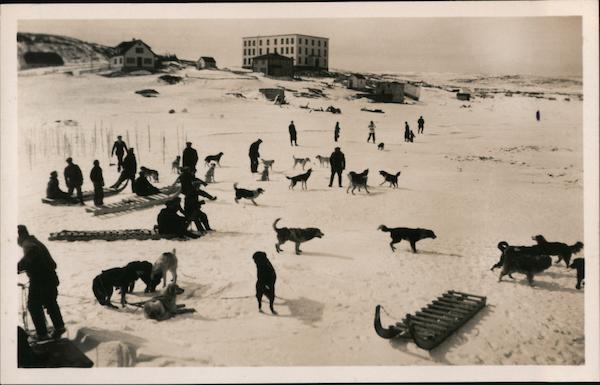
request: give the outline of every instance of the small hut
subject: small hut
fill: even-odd
[[[214,57],[202,56],[197,60],[196,64],[196,68],[200,70],[201,69],[211,69],[209,68],[216,69],[217,67]]]
[[[255,72],[261,72],[268,76],[283,77],[292,77],[294,73],[293,59],[274,53],[270,53],[252,58],[252,70]]]
[[[458,100],[469,101],[471,96],[472,95],[468,92],[464,91],[460,91],[456,93],[456,96]]]
[[[367,82],[366,84],[367,79],[361,74],[351,74],[349,78],[348,79],[348,84],[347,88],[357,90],[362,90],[366,89]]]

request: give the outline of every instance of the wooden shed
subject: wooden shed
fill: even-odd
[[[288,57],[273,53],[263,55],[252,58],[252,70],[255,72],[261,72],[268,76],[283,77],[292,77],[294,73],[293,59]]]

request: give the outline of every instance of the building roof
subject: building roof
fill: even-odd
[[[248,36],[242,37],[242,39],[259,38],[284,37],[287,36],[299,36],[313,38],[323,39],[330,40],[328,39],[330,38],[311,35],[300,34],[296,33],[292,33],[288,34],[267,35]]]
[[[120,44],[116,46],[114,51],[111,57],[120,56],[124,55],[130,48],[139,42],[146,46],[151,53],[155,56],[157,56],[152,50],[150,46],[149,46],[141,40],[137,39],[131,39],[133,40],[121,42]]]
[[[353,76],[357,78],[358,79],[366,79],[366,77],[364,75],[360,74],[354,74],[350,75]]]
[[[270,53],[262,55],[253,57],[253,60],[260,59],[280,58],[282,58],[288,60],[293,61],[293,59],[286,56],[281,55],[277,53]]]
[[[212,57],[205,56],[201,56],[199,60],[202,59],[206,62],[215,63],[216,63],[215,59]]]

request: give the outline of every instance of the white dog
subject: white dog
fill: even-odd
[[[166,285],[166,275],[167,271],[171,272],[172,279],[172,283],[176,283],[177,279],[177,265],[178,263],[176,255],[176,251],[174,248],[172,252],[167,252],[163,253],[156,261],[153,266],[152,270],[151,279],[154,279],[154,277],[158,272],[162,272],[163,283],[163,287],[167,286]]]

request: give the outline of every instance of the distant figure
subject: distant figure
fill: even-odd
[[[422,116],[420,116],[420,118],[418,120],[418,133],[423,133],[424,128],[424,124],[425,122]]]
[[[290,122],[289,128],[290,142],[291,146],[298,146],[297,143],[297,134],[295,126],[293,121]]]
[[[412,142],[410,143],[414,142],[414,139],[415,135],[413,131],[411,130],[409,130],[409,142]]]
[[[60,189],[59,184],[58,175],[56,171],[52,171],[50,174],[50,178],[48,182],[46,192],[46,196],[48,199],[73,201],[73,198],[68,193]]]
[[[90,178],[93,184],[94,188],[94,205],[98,207],[103,205],[104,191],[103,189],[104,185],[103,173],[102,169],[98,160],[94,160],[93,164],[94,166],[90,173]]]
[[[67,165],[64,170],[64,175],[66,183],[68,189],[67,193],[70,197],[75,189],[76,190],[78,199],[81,205],[84,205],[83,197],[81,187],[83,183],[83,176],[81,170],[78,165],[74,164],[72,158],[70,157],[66,159]]]
[[[410,132],[411,132],[409,127],[408,124],[405,124],[404,139],[405,142],[410,142]]]
[[[539,121],[540,121],[541,117],[540,111],[538,109],[536,112],[536,120]]]
[[[375,125],[373,121],[370,121],[370,123],[368,126],[369,130],[369,134],[367,142],[372,138],[374,144],[375,142]]]
[[[159,189],[151,184],[140,170],[139,175],[136,180],[135,178],[134,185],[134,190],[137,196],[147,196],[156,194],[161,193]]]
[[[250,164],[251,172],[253,173],[257,173],[258,164],[258,160],[260,156],[259,151],[259,147],[263,140],[259,139],[258,140],[252,143],[249,149]]]
[[[117,189],[123,181],[129,180],[132,188],[132,192],[135,192],[135,179],[137,168],[137,161],[134,152],[134,148],[129,148],[125,157],[123,161],[123,168],[121,173],[117,181],[110,187]]]
[[[203,200],[199,200],[199,196],[197,192],[193,192],[185,195],[184,206],[184,211],[186,219],[188,223],[194,223],[196,227],[199,232],[212,231],[212,230],[209,224],[207,215],[201,211],[201,206],[206,202]]]
[[[334,141],[337,142],[340,135],[340,129],[339,122],[336,122],[336,124],[334,130]]]
[[[18,245],[22,247],[24,255],[18,263],[18,273],[26,272],[29,278],[29,287],[27,308],[34,324],[38,340],[45,340],[49,338],[59,339],[62,334],[66,331],[61,312],[56,300],[58,294],[57,287],[59,284],[59,280],[55,270],[57,266],[46,247],[38,240],[34,236],[30,235],[25,225],[18,225],[18,237],[17,241]],[[45,307],[55,329],[50,337],[48,333],[44,312]]]
[[[167,202],[166,203],[166,207],[161,210],[157,217],[158,231],[160,235],[183,237],[198,238],[199,236],[187,230],[188,223],[185,217],[177,214],[178,211],[183,212],[180,205],[181,198],[177,197],[172,200]]]
[[[122,140],[122,136],[120,135],[119,135],[113,145],[111,153],[111,157],[116,154],[116,155],[118,159],[118,166],[117,171],[120,172],[122,168],[123,162],[123,157],[126,152],[128,149],[126,143]]]
[[[195,171],[198,160],[198,156],[197,151],[193,148],[192,147],[192,143],[190,142],[186,142],[186,147],[183,151],[182,158],[182,166],[185,167],[189,167],[190,169]]]
[[[341,152],[340,147],[335,147],[335,151],[331,154],[330,159],[331,174],[330,177],[329,187],[332,187],[333,182],[335,174],[337,174],[339,187],[342,187],[342,178],[341,176],[342,172],[345,168],[345,155]]]

